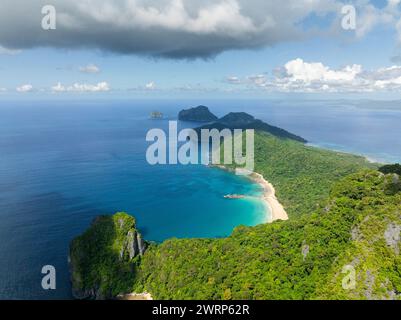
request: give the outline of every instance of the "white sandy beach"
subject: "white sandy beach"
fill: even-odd
[[[245,176],[246,176],[256,183],[258,183],[263,189],[263,194],[261,198],[265,202],[267,209],[265,214],[266,218],[266,223],[271,223],[278,220],[282,220],[284,221],[289,219],[288,215],[285,210],[282,204],[278,200],[275,194],[275,189],[273,185],[266,180],[264,178],[261,174],[254,172]],[[213,167],[233,172],[234,170],[228,168],[222,165],[213,165]],[[244,171],[239,169],[235,170]]]
[[[288,216],[284,208],[281,204],[276,197],[275,192],[273,185],[266,180],[264,178],[261,174],[256,173],[252,173],[249,177],[255,182],[259,184],[263,189],[262,201],[264,200],[270,211],[266,214],[269,217],[267,222],[270,223],[279,220],[288,220]]]

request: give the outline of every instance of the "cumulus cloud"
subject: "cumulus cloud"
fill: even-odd
[[[107,0],[39,0],[35,1],[17,0],[2,0],[0,15],[0,45],[9,50],[17,50],[36,47],[73,48],[92,48],[118,53],[148,55],[159,57],[182,58],[209,57],[230,49],[250,49],[273,45],[280,42],[300,39],[306,34],[301,26],[302,22],[313,14],[317,15],[337,18],[341,11],[341,2],[337,0],[237,0],[132,0],[117,1]],[[57,11],[57,29],[44,31],[41,27],[42,14],[40,9],[45,5],[54,5]]]
[[[363,37],[374,28],[380,25],[393,25],[396,30],[401,31],[401,29],[398,30],[397,24],[400,18],[401,13],[399,8],[400,0],[388,0],[385,6],[381,8],[377,8],[371,3],[367,0],[357,0],[356,5],[358,6],[357,17],[356,33],[357,37]]]
[[[108,83],[106,82],[101,82],[97,84],[93,85],[94,84],[77,83],[73,83],[75,84],[68,86],[66,86],[62,85],[59,81],[59,83],[51,88],[52,91],[56,93],[65,92],[76,92],[80,93],[87,92],[105,92],[110,91],[110,87]]]
[[[328,82],[348,82],[354,80],[357,74],[359,74],[362,70],[362,66],[355,64],[351,66],[347,66],[342,69],[338,70],[333,70],[319,62],[311,63],[305,62],[300,58],[287,62],[284,67],[285,76],[289,81],[293,82],[302,81],[300,82],[310,83],[315,81]]]
[[[364,70],[362,66],[358,64],[349,65],[335,69],[325,65],[321,62],[306,62],[299,58],[288,62],[275,70],[271,78],[263,74],[255,76],[250,76],[241,81],[249,86],[271,91],[288,92],[307,92],[311,93],[316,92],[372,92],[401,90],[401,66],[397,65],[370,70]]]
[[[25,84],[23,85],[22,85],[16,88],[16,91],[22,93],[30,92],[33,91],[33,86],[30,84]]]
[[[335,35],[334,29],[341,32],[342,6],[350,2],[343,0],[173,0],[44,0],[29,1],[25,0],[2,0],[0,14],[0,52],[11,54],[35,47],[72,48],[87,48],[123,54],[149,55],[155,57],[184,58],[211,57],[227,50],[238,49],[251,49],[274,45],[281,42],[299,40],[311,34],[316,35],[316,29],[321,34]],[[384,25],[394,28],[401,43],[401,21],[400,0],[388,0],[380,8],[374,0],[355,0],[351,2],[356,8],[357,14],[355,36],[361,38],[377,26]],[[57,30],[42,30],[41,25],[42,15],[41,10],[44,5],[54,5],[57,11]],[[313,24],[312,16],[317,16],[326,20],[325,27],[320,23]],[[307,20],[307,27],[302,23]]]
[[[97,65],[93,64],[88,64],[87,66],[81,67],[79,69],[80,72],[85,73],[93,74],[100,73],[101,70],[100,69]]]

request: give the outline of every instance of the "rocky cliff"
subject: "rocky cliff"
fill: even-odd
[[[114,297],[122,293],[126,293],[130,292],[130,285],[134,280],[136,267],[147,246],[140,233],[136,228],[135,219],[125,213],[118,213],[113,216],[101,216],[95,219],[89,229],[83,234],[72,241],[70,248],[69,260],[70,264],[73,296],[78,299],[105,299]]]

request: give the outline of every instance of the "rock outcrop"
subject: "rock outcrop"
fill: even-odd
[[[127,235],[126,241],[122,251],[120,253],[120,258],[123,258],[125,250],[127,252],[128,252],[129,259],[132,259],[139,255],[143,255],[145,251],[146,247],[146,246],[142,238],[141,234],[136,231],[130,230]]]
[[[143,239],[136,227],[135,219],[131,216],[125,213],[118,213],[113,216],[101,216],[96,218],[88,230],[83,234],[72,241],[70,248],[69,260],[72,285],[72,293],[75,298],[80,299],[106,299],[113,298],[120,294],[129,293],[138,261],[145,252],[147,244]]]
[[[209,109],[205,106],[199,106],[197,107],[180,111],[178,117],[179,120],[183,121],[204,122],[211,122],[215,121],[219,118],[212,113],[211,113]]]

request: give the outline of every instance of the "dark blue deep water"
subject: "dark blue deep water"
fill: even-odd
[[[321,102],[291,104],[280,102],[243,101],[98,101],[16,102],[0,101],[0,299],[70,299],[70,289],[67,259],[68,247],[71,239],[86,229],[95,216],[124,210],[134,215],[146,239],[160,241],[170,237],[219,237],[229,235],[234,227],[241,224],[254,225],[263,221],[264,205],[256,200],[224,200],[223,195],[234,193],[258,195],[259,187],[242,178],[222,171],[201,166],[149,166],[144,158],[148,144],[145,140],[146,132],[155,127],[167,129],[167,120],[149,120],[149,112],[158,109],[174,120],[179,110],[192,105],[207,104],[219,117],[230,111],[246,111],[274,125],[280,126],[304,137],[316,145],[365,155],[373,159],[390,162],[401,161],[401,109],[372,107],[342,103],[329,104]],[[57,271],[57,290],[44,292],[41,287],[41,267],[49,264],[55,266]],[[179,123],[182,128],[194,127],[195,123]]]

